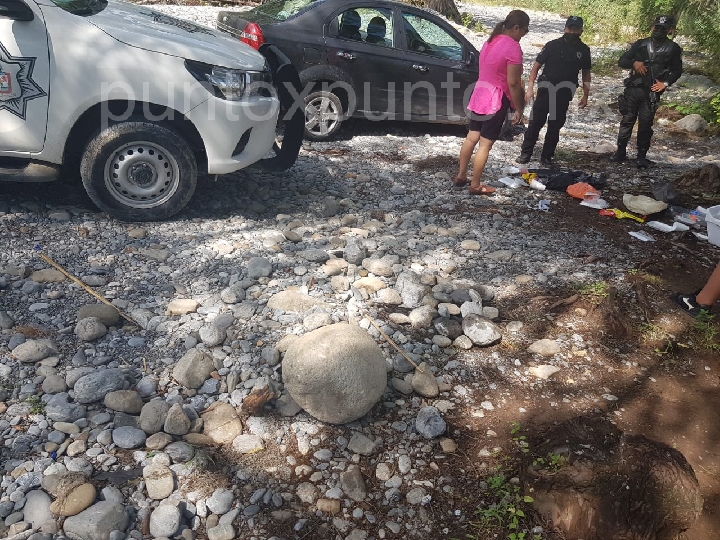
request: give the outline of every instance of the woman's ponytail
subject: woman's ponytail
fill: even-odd
[[[505,21],[503,21],[496,24],[487,41],[491,42],[495,37],[503,32],[505,28]]]
[[[530,19],[527,13],[521,10],[512,10],[507,16],[505,20],[497,24],[494,28],[487,41],[490,42],[498,35],[502,33],[506,30],[510,29],[517,25],[523,28],[528,27]]]

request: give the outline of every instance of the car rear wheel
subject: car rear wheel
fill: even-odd
[[[153,221],[165,219],[181,211],[193,196],[197,182],[197,166],[194,154],[186,141],[176,133],[160,125],[142,121],[130,121],[112,125],[101,131],[91,140],[82,158],[81,175],[84,186],[89,196],[100,209],[117,218],[126,221]]]
[[[309,94],[305,100],[305,134],[308,139],[315,140],[323,140],[332,136],[339,128],[342,122],[344,113],[342,104],[339,98],[331,92],[325,91],[316,91]]]

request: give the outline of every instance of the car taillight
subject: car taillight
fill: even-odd
[[[242,42],[247,44],[256,50],[259,50],[260,46],[266,42],[262,31],[256,23],[246,23],[246,26],[240,34],[240,38]]]

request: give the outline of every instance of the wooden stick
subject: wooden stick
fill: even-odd
[[[425,371],[419,367],[402,349],[397,346],[394,342],[373,320],[368,314],[363,312],[364,317],[368,319],[369,321],[382,336],[413,366],[422,373]]]
[[[44,261],[52,266],[68,278],[80,286],[90,294],[103,303],[117,310],[120,315],[129,322],[140,327],[142,327],[136,321],[115,306],[98,293],[84,283],[78,278],[71,274],[50,258],[42,253],[38,252],[38,256]]]

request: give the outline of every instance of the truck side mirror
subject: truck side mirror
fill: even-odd
[[[32,21],[34,18],[34,13],[26,3],[21,0],[0,0],[0,18],[8,19],[18,21]]]

